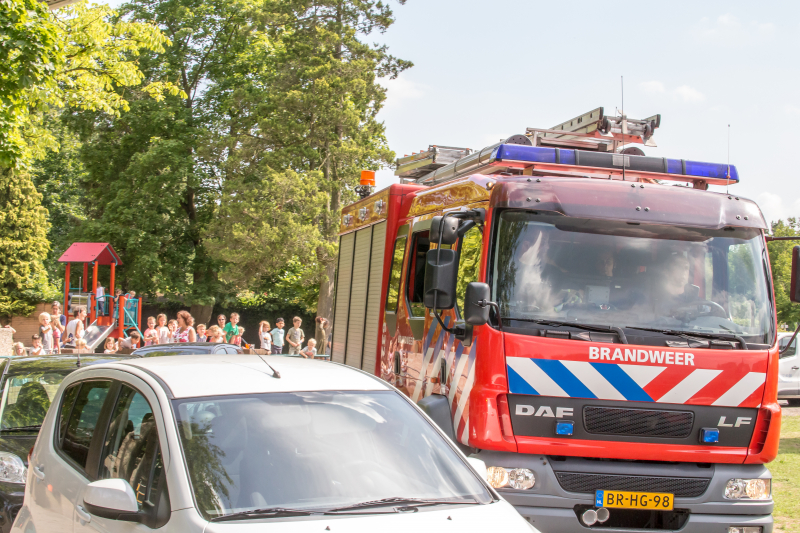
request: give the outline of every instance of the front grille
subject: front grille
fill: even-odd
[[[705,478],[648,477],[644,476],[629,476],[564,472],[556,472],[557,479],[563,489],[570,492],[587,493],[593,493],[597,490],[617,490],[626,491],[672,493],[676,497],[697,497],[703,494],[709,485],[710,480]]]
[[[618,408],[591,406],[585,406],[583,412],[585,430],[589,433],[599,434],[683,438],[687,437],[691,434],[694,418],[694,413],[690,411],[678,411]]]

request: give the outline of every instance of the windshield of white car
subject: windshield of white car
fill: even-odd
[[[174,411],[178,418],[182,443],[197,507],[204,517],[210,520],[238,513],[268,509],[328,510],[345,508],[388,498],[490,503],[493,497],[480,480],[448,442],[399,393],[392,391],[364,392],[307,392],[254,394],[174,400]]]
[[[640,224],[545,215],[529,211],[505,210],[498,217],[492,266],[493,297],[498,304],[505,324],[513,324],[513,320],[546,319],[587,324],[740,336],[747,342],[772,344],[774,314],[768,282],[763,237],[758,229],[737,228],[709,229]]]

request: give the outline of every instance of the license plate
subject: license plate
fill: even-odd
[[[604,490],[597,490],[595,505],[598,507],[661,510],[673,510],[673,494],[667,493],[658,493],[636,492]]]

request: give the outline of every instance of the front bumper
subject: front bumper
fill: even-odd
[[[728,526],[761,526],[763,533],[772,533],[773,501],[724,500],[723,492],[728,480],[736,478],[772,478],[764,465],[745,465],[725,464],[703,465],[679,463],[632,461],[615,461],[482,451],[475,455],[489,466],[519,467],[532,469],[536,477],[535,486],[529,490],[499,489],[499,493],[510,503],[535,527],[544,533],[585,533],[591,530],[606,532],[657,531],[679,530],[683,533],[727,533]],[[578,517],[585,509],[594,507],[594,490],[613,487],[593,487],[591,492],[569,492],[563,489],[556,475],[557,471],[593,475],[696,478],[709,480],[707,487],[701,495],[694,497],[675,497],[674,512],[683,516],[675,524],[676,516],[653,518],[647,526],[641,523],[634,527],[614,527],[611,519],[607,523],[586,527]],[[625,517],[624,513],[650,513],[645,511],[609,510],[615,520]]]

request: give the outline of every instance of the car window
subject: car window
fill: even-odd
[[[60,446],[61,451],[83,469],[85,469],[90,445],[103,405],[108,394],[110,381],[92,381],[79,384],[80,388],[74,398]],[[62,406],[62,417],[67,409],[63,409],[69,396],[65,394],[65,402]]]
[[[464,308],[464,301],[467,285],[478,280],[483,242],[483,233],[480,227],[476,226],[471,229],[460,239],[459,248],[459,262],[457,278],[457,306],[460,317]]]
[[[123,385],[115,405],[100,457],[99,479],[123,479],[129,482],[136,494],[141,511],[144,502],[152,502],[153,482],[160,477],[162,465],[157,429],[151,406],[141,393],[127,386]]]
[[[784,352],[780,354],[780,358],[784,358],[796,355],[797,343],[797,338],[792,343],[790,347]],[[787,346],[792,337],[790,336],[780,338],[779,343],[779,349],[782,350]]]
[[[228,354],[238,354],[240,353],[238,348],[232,347],[227,347]]]
[[[5,429],[41,426],[49,407],[59,388],[62,381],[73,369],[68,370],[40,370],[31,372],[27,371],[19,374],[7,375],[3,382],[2,399],[0,403],[0,428]]]
[[[398,298],[400,286],[402,268],[407,238],[406,236],[402,236],[395,241],[392,263],[388,285],[387,298],[385,309],[390,312],[396,312],[399,298]]]

